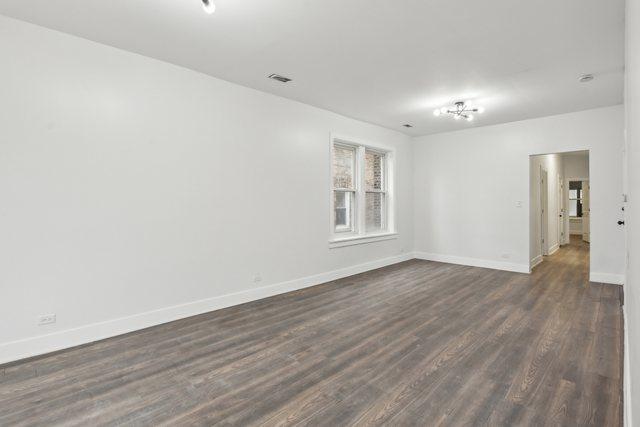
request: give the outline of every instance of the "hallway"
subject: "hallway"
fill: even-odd
[[[580,235],[570,235],[570,243],[562,246],[553,254],[549,256],[545,256],[543,262],[539,264],[533,269],[533,273],[539,274],[535,271],[546,264],[545,270],[551,270],[556,269],[569,270],[577,275],[579,274],[583,283],[588,283],[589,275],[589,268],[590,244],[584,241]],[[614,285],[605,285],[608,286],[616,286]]]

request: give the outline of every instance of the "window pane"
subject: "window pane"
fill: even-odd
[[[366,193],[366,219],[365,223],[366,231],[381,231],[385,226],[385,193]]]
[[[334,188],[354,188],[355,153],[355,149],[353,148],[335,145],[333,148],[333,182]]]
[[[384,173],[385,167],[384,163],[385,159],[385,155],[376,152],[366,151],[365,156],[365,185],[367,191],[376,190],[382,190],[384,183]]]
[[[569,184],[569,198],[572,199],[578,199],[582,198],[582,181],[570,181]]]
[[[579,216],[578,215],[577,204],[577,200],[570,200],[569,203],[569,215],[573,217]]]
[[[335,230],[338,232],[346,232],[353,231],[353,220],[354,192],[334,191],[334,204]]]

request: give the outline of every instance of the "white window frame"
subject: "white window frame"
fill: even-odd
[[[350,226],[338,229],[339,228],[334,227],[333,231],[336,235],[347,236],[352,235],[357,230],[357,223],[356,219],[357,215],[358,197],[358,188],[359,178],[358,161],[359,151],[357,146],[337,142],[332,145],[332,150],[336,146],[352,150],[354,151],[354,158],[352,167],[353,175],[353,184],[351,188],[339,188],[333,186],[333,155],[332,158],[332,195],[331,200],[333,211],[332,220],[335,225],[335,192],[349,193],[353,194],[353,201],[351,211]]]
[[[395,150],[390,147],[363,141],[353,138],[336,135],[332,135],[330,149],[330,235],[329,244],[330,248],[336,248],[398,238],[396,226],[395,181]],[[344,190],[333,188],[333,149],[335,145],[355,148],[356,154],[354,176],[355,198],[354,196],[355,206],[353,217],[353,230],[345,232],[335,230],[334,192]],[[365,173],[366,151],[372,151],[385,155],[383,178],[383,190],[366,191],[365,184]],[[384,209],[382,215],[383,231],[366,232],[366,196],[367,192],[379,192],[385,194]]]

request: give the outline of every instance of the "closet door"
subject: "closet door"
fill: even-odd
[[[582,201],[582,226],[583,230],[582,233],[583,241],[590,242],[590,188],[589,181],[582,181],[582,194],[583,192]]]

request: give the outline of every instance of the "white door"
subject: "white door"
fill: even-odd
[[[541,169],[540,195],[541,233],[541,251],[542,255],[548,255],[549,251],[548,250],[548,175],[547,170]]]
[[[558,174],[558,185],[557,189],[558,193],[558,243],[559,247],[565,243],[564,218],[564,183],[562,178],[560,174]]]
[[[583,241],[590,242],[590,188],[589,181],[582,181],[582,190],[583,194],[582,199],[582,231]]]

